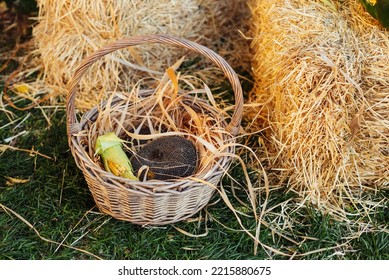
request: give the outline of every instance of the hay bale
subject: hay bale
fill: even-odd
[[[55,92],[54,96],[66,96],[66,84],[70,79],[75,69],[83,59],[97,49],[113,41],[126,37],[139,34],[154,34],[158,33],[174,35],[202,43],[210,47],[217,46],[222,46],[221,41],[231,42],[238,34],[238,25],[232,26],[237,14],[245,4],[246,0],[232,1],[219,1],[185,0],[181,1],[169,0],[147,0],[117,1],[107,0],[87,1],[83,0],[67,1],[38,0],[39,12],[38,22],[33,31],[36,48],[35,54],[41,58],[37,62],[42,64],[44,73],[42,81],[48,89]],[[82,83],[82,93],[78,102],[77,107],[82,110],[88,110],[99,100],[107,97],[105,93],[109,89],[114,89],[117,84],[135,83],[141,78],[145,76],[145,72],[138,70],[147,69],[146,76],[161,77],[165,69],[187,52],[160,45],[154,45],[133,48],[118,52],[99,61],[87,75]],[[242,59],[231,59],[237,61]],[[226,38],[222,37],[227,34]]]
[[[251,0],[252,17],[251,26],[254,39],[252,43],[255,85],[250,97],[252,104],[256,109],[254,116],[255,129],[263,129],[265,141],[270,167],[278,172],[272,184],[285,184],[304,201],[312,202],[326,212],[343,215],[347,204],[359,202],[365,206],[369,203],[360,200],[366,190],[388,189],[389,174],[389,31],[382,29],[378,23],[365,12],[358,1],[341,1],[283,0],[279,1],[265,0]]]

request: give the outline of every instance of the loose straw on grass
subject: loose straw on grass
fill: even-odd
[[[36,155],[44,157],[44,158],[52,160],[53,158],[50,157],[37,151],[32,147],[32,149],[24,149],[16,147],[9,145],[4,144],[0,144],[0,153],[2,153],[8,150],[20,151],[29,153],[30,156]]]
[[[9,214],[11,213],[13,215],[25,224],[31,229],[35,232],[35,233],[42,241],[54,244],[59,246],[63,246],[73,250],[75,250],[88,255],[96,259],[101,259],[100,257],[92,253],[82,249],[69,245],[57,242],[49,239],[42,236],[41,235],[37,229],[27,220],[19,214],[13,210],[4,205],[0,203],[0,207],[5,211],[5,213]]]

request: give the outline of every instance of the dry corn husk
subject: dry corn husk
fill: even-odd
[[[285,184],[303,200],[316,204],[321,209],[327,212],[344,215],[345,204],[369,204],[360,200],[365,192],[388,188],[389,180],[389,32],[381,28],[379,24],[366,13],[358,1],[350,0],[340,2],[336,1],[286,0],[277,1],[267,0],[251,0],[252,15],[251,26],[254,39],[252,43],[255,85],[250,97],[254,111],[250,112],[254,130],[264,129],[264,141],[270,166],[274,176],[273,181],[275,185]]]

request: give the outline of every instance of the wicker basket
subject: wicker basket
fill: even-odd
[[[235,137],[239,131],[243,108],[243,99],[241,85],[236,74],[226,61],[214,52],[203,46],[190,41],[166,35],[143,35],[117,41],[102,48],[89,57],[80,65],[71,81],[67,102],[67,132],[69,144],[77,165],[81,169],[98,208],[103,212],[117,219],[129,221],[136,224],[149,225],[161,225],[173,223],[188,218],[196,213],[208,203],[224,173],[228,170],[234,150]],[[215,127],[216,133],[221,133],[221,137],[225,143],[229,143],[221,155],[208,169],[202,172],[197,172],[194,176],[166,181],[151,180],[145,181],[136,181],[118,177],[104,170],[90,155],[96,137],[90,130],[94,123],[98,118],[102,106],[121,106],[128,103],[128,99],[122,95],[114,96],[101,105],[92,109],[83,115],[80,121],[76,118],[75,103],[76,93],[80,80],[93,63],[102,57],[116,50],[145,43],[163,43],[178,47],[182,47],[205,56],[217,65],[223,72],[230,82],[235,96],[235,104],[234,111],[227,122],[222,120],[219,127]],[[189,105],[213,115],[220,114],[210,103],[197,97],[195,104],[192,97],[186,96],[184,102]],[[128,113],[127,118],[121,125],[129,127],[140,121]],[[150,95],[153,91],[147,90],[143,92],[145,96]]]

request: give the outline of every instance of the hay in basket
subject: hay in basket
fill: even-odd
[[[33,55],[35,58],[32,64],[41,67],[44,73],[39,78],[44,87],[40,89],[53,97],[66,97],[66,85],[72,77],[72,71],[81,63],[82,59],[108,43],[124,38],[140,34],[170,34],[197,42],[216,50],[224,57],[230,57],[232,62],[242,62],[242,52],[232,48],[244,44],[246,40],[240,40],[236,15],[241,13],[241,7],[245,5],[245,0],[232,1],[174,0],[147,0],[117,1],[107,0],[87,1],[83,0],[69,1],[37,0],[39,11],[37,22],[33,29],[34,41],[36,48]],[[151,48],[147,45],[134,48],[130,48],[108,55],[95,63],[94,67],[85,76],[81,83],[82,89],[77,100],[78,109],[86,111],[93,107],[94,101],[108,98],[100,94],[105,86],[111,87],[116,83],[125,81],[135,83],[143,76],[144,70],[148,69],[150,75],[160,78],[169,64],[173,63],[186,53],[183,49],[173,49],[168,46],[155,46]],[[209,78],[213,76],[212,68],[202,70],[201,75]],[[103,66],[107,71],[97,71]],[[221,76],[219,71],[216,78]]]
[[[364,215],[377,206],[369,195],[389,187],[389,31],[382,28],[363,8],[359,1],[331,1],[289,0],[276,1],[266,0],[251,0],[252,18],[251,24],[252,28],[253,70],[255,85],[250,97],[251,106],[256,110],[249,113],[255,130],[264,130],[264,146],[273,176],[273,185],[282,185],[298,195],[301,202],[311,202],[325,212],[343,219],[349,212],[358,211]]]
[[[166,35],[143,35],[114,42],[100,49],[90,56],[78,67],[70,84],[67,102],[67,124],[69,145],[78,167],[82,170],[90,190],[99,209],[115,218],[143,225],[160,225],[173,223],[190,217],[206,205],[216,189],[220,179],[227,171],[235,151],[235,137],[239,131],[243,105],[242,91],[239,80],[230,66],[218,55],[206,47],[190,41]],[[196,89],[190,80],[175,74],[174,70],[178,65],[168,69],[167,73],[153,88],[145,89],[135,86],[129,91],[112,91],[109,98],[83,115],[80,122],[77,118],[75,104],[76,94],[80,81],[94,63],[103,57],[117,50],[141,44],[155,45],[156,43],[184,48],[204,56],[216,64],[223,72],[231,83],[235,98],[235,105],[230,117],[227,110],[222,110],[217,107],[207,86],[202,89]],[[195,174],[188,177],[169,180],[132,180],[119,177],[105,171],[94,151],[96,137],[109,132],[113,132],[120,137],[129,140],[128,148],[134,153],[138,152],[144,141],[170,135],[179,135],[194,142],[199,154],[199,162]],[[208,96],[209,102],[202,98]],[[141,131],[149,131],[143,135]]]

